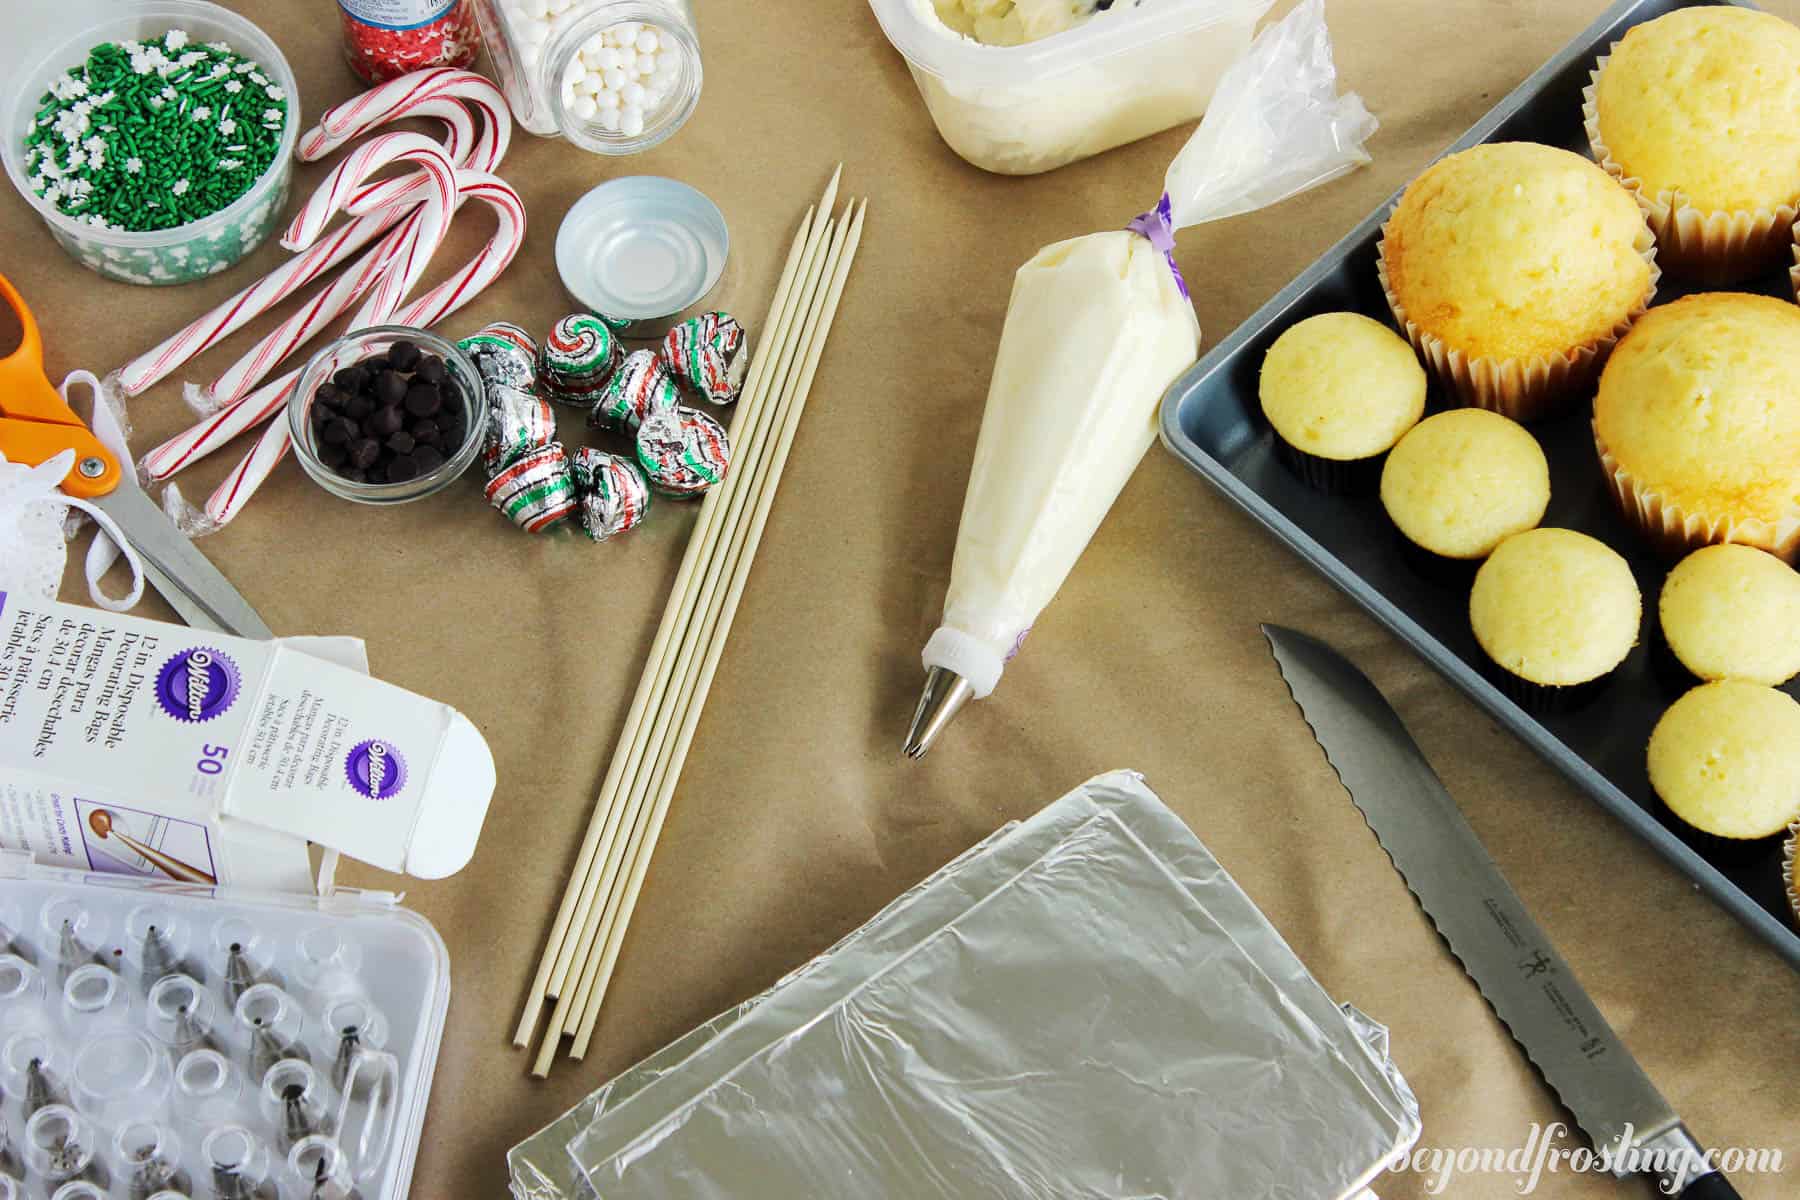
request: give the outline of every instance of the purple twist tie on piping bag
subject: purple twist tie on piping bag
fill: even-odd
[[[1191,301],[1191,295],[1175,256],[1176,243],[1172,217],[1172,207],[1169,195],[1165,192],[1156,207],[1134,218],[1126,228],[1139,234],[1151,242],[1154,248],[1164,254],[1182,297]]]

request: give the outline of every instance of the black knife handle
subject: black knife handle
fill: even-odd
[[[1739,1194],[1723,1174],[1715,1172],[1697,1178],[1687,1185],[1680,1194],[1680,1200],[1741,1200]]]

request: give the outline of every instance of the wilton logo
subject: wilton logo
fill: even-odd
[[[231,658],[215,647],[196,647],[176,653],[159,668],[154,692],[158,706],[167,716],[185,723],[203,723],[219,717],[231,707],[240,690],[239,672]]]
[[[351,788],[364,797],[375,800],[385,800],[399,793],[405,785],[407,776],[406,763],[399,751],[390,743],[377,739],[371,739],[357,744],[350,752],[345,761],[346,776]]]

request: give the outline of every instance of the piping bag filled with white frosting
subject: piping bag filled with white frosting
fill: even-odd
[[[1174,256],[1176,230],[1268,206],[1370,161],[1362,146],[1377,125],[1357,95],[1339,95],[1322,0],[1304,0],[1288,17],[1265,30],[1223,76],[1200,126],[1171,165],[1159,205],[1116,232],[1097,233],[1046,246],[1015,277],[968,485],[943,619],[922,653],[929,677],[904,747],[908,757],[921,758],[964,704],[990,694],[1043,608],[1051,601],[1156,436],[1156,413],[1165,390],[1199,357],[1200,329]]]

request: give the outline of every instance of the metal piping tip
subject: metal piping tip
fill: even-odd
[[[905,757],[917,760],[926,754],[944,729],[974,695],[972,685],[960,675],[941,667],[932,667],[929,672],[925,688],[915,712],[903,750]]]

